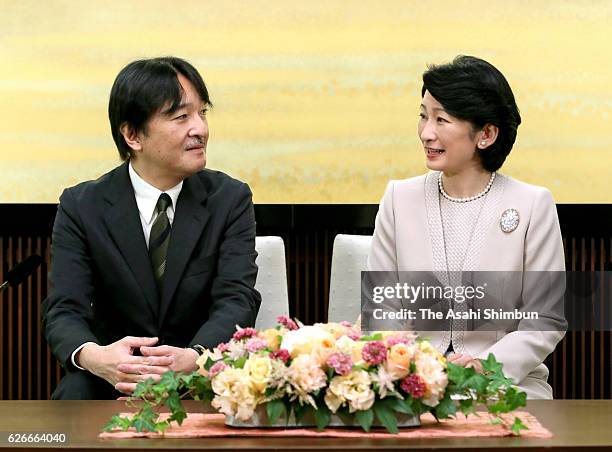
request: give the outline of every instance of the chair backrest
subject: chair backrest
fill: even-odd
[[[276,317],[280,315],[289,315],[288,291],[285,257],[285,250],[284,243],[281,237],[275,236],[257,236],[255,245],[258,255],[256,261],[258,268],[258,274],[255,286],[262,296],[262,300],[255,326],[258,329],[264,329],[276,326]]]
[[[347,321],[352,322],[356,321],[361,311],[361,271],[366,271],[367,259],[371,244],[372,236],[338,234],[335,238],[333,247],[328,312],[328,322],[334,322]]]

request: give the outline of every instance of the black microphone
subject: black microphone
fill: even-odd
[[[18,264],[8,272],[7,279],[0,287],[0,292],[4,291],[8,286],[15,287],[19,285],[33,273],[43,261],[42,257],[36,254],[32,254],[23,261]]]

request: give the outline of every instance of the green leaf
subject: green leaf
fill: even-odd
[[[147,400],[152,399],[156,404],[163,403],[163,399],[167,396],[168,391],[164,383],[159,383],[150,387],[148,391],[143,398]]]
[[[382,333],[376,333],[369,336],[363,336],[358,340],[363,341],[382,341],[383,339]]]
[[[397,419],[392,409],[389,405],[389,403],[384,400],[380,400],[375,402],[373,408],[376,415],[381,424],[385,427],[388,432],[395,434],[399,433],[397,425]]]
[[[516,417],[515,417],[513,423],[510,428],[511,430],[514,435],[520,435],[521,430],[527,430],[528,428],[521,420],[520,418]]]
[[[209,356],[208,356],[206,361],[204,365],[204,369],[208,371],[216,362],[217,361],[211,360],[213,359]]]
[[[499,417],[495,417],[490,420],[490,424],[495,425],[499,425],[503,423],[503,420]]]
[[[488,390],[492,392],[496,392],[501,388],[505,386],[506,386],[504,381],[502,380],[504,379],[489,379],[489,383],[487,387]]]
[[[138,432],[147,431],[156,431],[156,422],[158,417],[158,413],[154,412],[150,403],[143,406],[140,412],[135,415],[132,420],[132,425]]]
[[[326,405],[322,404],[314,412],[315,419],[318,431],[321,431],[327,427],[331,421],[331,412]]]
[[[502,371],[498,373],[492,374],[485,374],[488,379],[490,380],[489,389],[490,391],[492,387],[501,388],[506,388],[510,387],[515,383],[510,379],[505,377]]]
[[[364,431],[369,432],[373,422],[374,418],[374,414],[372,409],[370,409],[365,411],[361,410],[355,412],[356,419]]]
[[[459,408],[462,413],[467,417],[470,414],[475,414],[476,412],[476,407],[474,406],[474,402],[472,398],[468,399],[463,399],[459,401]]]
[[[175,421],[180,425],[182,425],[183,420],[188,416],[181,402],[181,399],[178,392],[171,392],[165,402],[165,405],[170,409],[172,413],[168,420]]]
[[[143,422],[145,422],[140,418],[135,418],[132,424],[135,428],[137,432],[142,432],[144,428],[143,426]]]
[[[167,392],[176,391],[179,385],[179,375],[173,371],[170,371],[163,374],[160,381],[156,386],[158,387],[163,386]]]
[[[502,371],[503,365],[497,361],[492,353],[489,354],[486,360],[480,360],[482,365],[484,373],[501,373]]]
[[[155,431],[160,432],[167,428],[173,421],[180,425],[187,416],[181,402],[181,394],[187,393],[198,399],[211,400],[213,396],[210,379],[195,372],[188,374],[176,373],[171,371],[162,375],[160,382],[155,384],[151,378],[139,383],[133,396],[129,399],[128,404],[134,405],[134,400],[139,400],[141,409],[130,418],[123,418],[116,416],[104,427],[107,431],[113,428],[121,428],[125,430],[133,426],[137,431]],[[159,415],[158,410],[163,405],[169,408],[171,414],[167,420],[158,422]]]
[[[209,387],[209,390],[201,393],[200,399],[204,401],[212,401],[214,397],[214,393]]]
[[[271,401],[266,404],[266,410],[268,418],[270,425],[275,424],[281,415],[287,417],[287,412],[286,407],[284,403],[281,399],[277,399]]]
[[[165,421],[157,422],[155,425],[155,427],[156,431],[160,432],[164,432],[170,425],[169,419]]]
[[[434,409],[434,414],[436,418],[440,419],[444,419],[448,418],[452,416],[456,413],[457,409],[456,405],[450,398],[449,394],[447,394]]]
[[[449,383],[453,382],[452,383],[462,388],[465,380],[465,374],[467,369],[465,367],[456,365],[452,363],[448,363],[447,368],[448,377]]]
[[[264,393],[264,395],[267,399],[268,398],[274,395],[277,390],[277,388],[273,387],[267,387]]]
[[[102,431],[107,432],[117,428],[124,430],[124,431],[128,429],[131,423],[130,418],[122,417],[118,415],[114,415],[108,423],[103,427]]]
[[[169,409],[173,412],[177,411],[183,408],[181,402],[178,392],[173,392],[168,395],[168,397],[164,403]]]
[[[195,373],[186,374],[182,374],[182,373],[177,375],[178,385],[180,387],[188,387],[193,384],[196,379],[197,375],[197,373],[193,372]]]
[[[210,379],[199,374],[191,379],[189,383],[184,385],[183,389],[191,391],[194,396],[198,395],[201,399],[206,400],[210,400],[209,395],[213,395]]]
[[[507,413],[514,410],[519,407],[526,406],[526,393],[518,391],[515,387],[511,387],[506,389],[505,393],[501,393],[500,397],[498,401],[488,406],[488,411],[493,414]]]
[[[133,398],[146,398],[145,396],[147,395],[154,386],[155,385],[152,378],[149,378],[144,381],[142,381],[137,384],[135,389],[132,395]]]
[[[247,360],[247,356],[242,356],[242,357],[236,360],[233,365],[236,368],[242,369],[244,366]]]
[[[485,394],[489,383],[489,381],[486,376],[481,374],[475,373],[475,374],[466,379],[464,383],[465,387],[475,390],[479,394]]]
[[[526,406],[526,392],[519,392],[515,387],[511,387],[506,390],[505,396],[508,412],[517,409],[517,408]]]
[[[301,422],[300,421],[303,417],[308,411],[311,408],[310,405],[302,405],[298,402],[293,402],[291,408],[293,411],[296,422],[297,423]]]
[[[410,402],[397,398],[390,398],[388,403],[391,408],[392,409],[397,412],[409,415],[416,415]]]
[[[488,406],[488,411],[493,414],[498,415],[496,414],[504,413],[508,412],[507,405],[505,401],[503,400],[499,400],[499,401],[495,403]]]
[[[424,404],[418,399],[412,398],[412,396],[408,396],[406,400],[407,404],[408,402],[412,408],[415,415],[420,415],[426,412],[428,412],[434,409]]]

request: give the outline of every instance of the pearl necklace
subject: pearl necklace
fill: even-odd
[[[442,177],[442,172],[439,173],[438,182],[439,190],[443,197],[452,202],[460,203],[464,203],[468,202],[473,201],[482,197],[488,193],[494,181],[496,176],[496,172],[492,172],[489,181],[484,189],[479,193],[473,196],[463,198],[459,198],[453,197],[447,194],[443,188]]]

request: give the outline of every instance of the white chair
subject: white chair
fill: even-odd
[[[282,315],[289,316],[289,311],[287,277],[286,271],[284,242],[281,237],[275,236],[257,236],[255,247],[258,254],[256,261],[258,268],[258,274],[255,287],[261,294],[262,300],[258,315],[255,324],[255,328],[262,329],[273,328],[276,324],[276,320],[277,316]]]
[[[361,312],[361,272],[366,270],[368,254],[371,246],[372,236],[352,235],[340,234],[335,237],[332,256],[330,287],[328,310],[328,322],[348,321],[352,323],[356,321]]]

